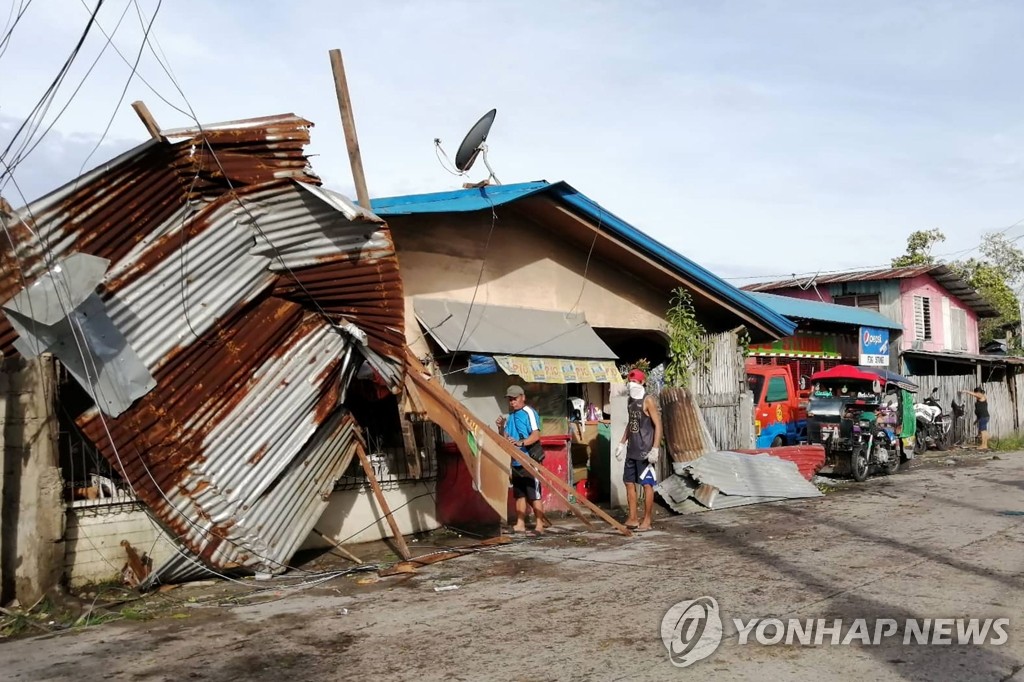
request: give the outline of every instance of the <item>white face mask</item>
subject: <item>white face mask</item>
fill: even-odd
[[[628,382],[628,393],[630,398],[637,400],[644,398],[645,394],[645,388],[643,384],[632,382]]]

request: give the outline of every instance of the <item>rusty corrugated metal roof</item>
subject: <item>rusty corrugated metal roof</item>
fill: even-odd
[[[922,275],[931,275],[937,282],[962,301],[980,317],[998,317],[998,312],[989,301],[970,285],[950,266],[943,264],[932,264],[917,266],[841,272],[815,275],[812,281],[818,285],[827,285],[847,282],[878,281],[913,278]],[[744,285],[742,289],[753,292],[769,292],[786,289],[807,288],[811,278],[794,278]]]
[[[311,124],[293,114],[164,132],[166,140],[145,143],[19,211],[0,247],[0,300],[6,300],[47,271],[47,264],[79,251],[112,261],[98,292],[112,320],[156,380],[156,387],[115,419],[94,408],[78,417],[78,425],[107,460],[120,471],[155,517],[188,551],[154,576],[186,577],[191,556],[216,569],[282,570],[324,509],[334,481],[347,466],[360,440],[359,427],[341,405],[350,380],[363,358],[395,368],[382,374],[397,381],[404,366],[404,302],[394,247],[386,223],[340,196],[321,188],[303,153]],[[6,317],[0,318],[0,351],[12,354],[15,335]]]

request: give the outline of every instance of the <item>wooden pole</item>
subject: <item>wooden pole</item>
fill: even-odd
[[[404,560],[408,560],[412,557],[389,507],[374,473],[370,462],[361,444],[356,446],[357,454],[380,507],[384,513],[390,527],[400,555]]]
[[[338,101],[358,202],[361,207],[370,210],[370,201],[362,164],[351,101],[341,53],[339,49],[332,49],[329,53]]]
[[[160,128],[146,105],[140,100],[132,103],[132,107],[154,140],[162,140],[163,138]]]

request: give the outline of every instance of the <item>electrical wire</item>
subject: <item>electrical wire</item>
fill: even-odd
[[[582,277],[582,282],[580,291],[575,302],[569,311],[570,315],[574,312],[582,299],[583,294],[587,283],[587,277],[592,256],[599,236],[601,232],[604,214],[603,208],[597,205],[599,213],[598,218],[598,222],[591,245],[588,252]]]
[[[0,192],[7,185],[7,179],[24,159],[23,152],[30,143],[35,130],[41,125],[35,121],[46,114],[53,99],[84,44],[95,22],[96,16],[106,0],[97,0],[97,3],[84,30],[57,75],[44,92],[41,98],[33,108],[30,113],[15,132],[8,144],[0,154],[0,160],[3,160],[5,167],[0,179],[4,181],[0,188]],[[14,145],[19,144],[16,158],[12,161],[9,156]],[[33,127],[33,132],[21,140],[22,135],[29,126]]]

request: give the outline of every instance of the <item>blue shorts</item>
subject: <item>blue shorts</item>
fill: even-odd
[[[627,458],[624,463],[623,480],[624,483],[629,483],[649,485],[654,485],[653,477],[646,481],[641,480],[644,471],[649,464],[646,459],[639,460]]]
[[[978,431],[988,431],[989,417],[978,418]]]

